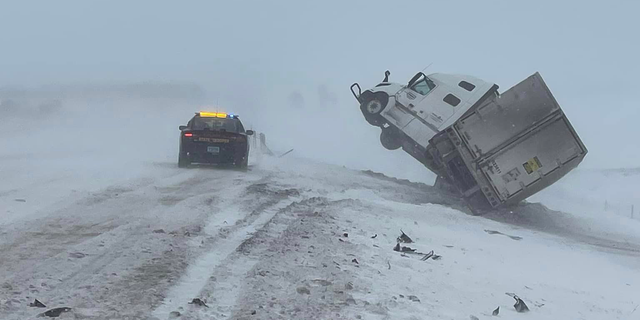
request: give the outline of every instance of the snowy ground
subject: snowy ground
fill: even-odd
[[[32,319],[48,309],[28,307],[35,298],[50,307],[71,307],[60,319],[448,319],[493,318],[491,312],[499,306],[501,319],[635,319],[639,317],[640,257],[640,222],[624,215],[593,209],[605,199],[637,199],[638,175],[578,171],[534,198],[559,212],[536,203],[523,204],[511,212],[497,212],[480,217],[469,215],[461,202],[426,185],[289,156],[283,158],[253,157],[248,171],[206,167],[176,169],[174,140],[178,132],[159,129],[169,124],[147,116],[152,125],[136,130],[95,130],[101,123],[74,122],[63,128],[32,130],[18,136],[10,125],[0,126],[4,137],[0,145],[0,319]],[[402,254],[392,250],[401,229],[416,242],[404,245],[423,253],[433,251],[441,259],[422,261],[420,254]],[[516,314],[513,299],[504,293],[516,293],[529,305],[530,313]],[[207,307],[190,303],[194,297],[204,300]]]

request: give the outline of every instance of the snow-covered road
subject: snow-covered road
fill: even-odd
[[[36,298],[51,308],[65,306],[73,309],[60,318],[126,319],[440,319],[490,318],[493,310],[500,306],[500,317],[510,319],[633,319],[638,302],[640,242],[632,231],[639,227],[632,224],[622,233],[605,224],[599,229],[576,216],[548,210],[537,204],[523,205],[513,213],[503,212],[483,217],[468,216],[458,199],[442,194],[429,186],[292,157],[266,158],[254,162],[247,172],[218,168],[195,168],[179,171],[172,162],[148,162],[120,171],[121,177],[108,172],[94,173],[91,186],[81,187],[82,170],[59,178],[19,175],[16,159],[2,159],[4,166],[15,164],[15,175],[25,181],[24,185],[3,183],[0,198],[6,218],[0,226],[0,319],[30,319],[47,310],[28,306]],[[421,255],[401,254],[392,250],[401,229],[416,241],[405,245],[424,253],[433,250],[442,259],[421,261]],[[526,314],[517,314],[507,291],[519,295],[532,310]],[[190,303],[195,297],[207,302],[205,307]]]

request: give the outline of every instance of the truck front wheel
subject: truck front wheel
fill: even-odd
[[[383,122],[382,116],[380,114],[386,106],[389,100],[389,96],[383,92],[373,93],[369,91],[362,94],[363,99],[360,107],[363,114],[366,120],[371,124],[376,126],[380,126]]]
[[[391,150],[395,150],[399,149],[402,145],[401,134],[394,129],[390,127],[388,128],[383,128],[380,135],[380,139],[381,143],[386,149]]]

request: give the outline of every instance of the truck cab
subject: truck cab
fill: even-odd
[[[431,169],[431,162],[426,151],[429,141],[439,132],[450,126],[467,112],[489,96],[497,94],[498,85],[471,76],[436,73],[426,75],[419,71],[406,85],[384,81],[373,88],[361,92],[360,86],[355,82],[350,89],[361,105],[361,110],[366,120],[371,124],[381,128],[380,140],[383,146],[391,151],[401,148]],[[384,80],[388,80],[388,73]]]

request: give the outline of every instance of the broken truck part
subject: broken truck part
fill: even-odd
[[[448,185],[463,198],[474,212],[479,213],[487,210],[516,204],[557,181],[580,163],[587,154],[587,150],[538,72],[503,93],[498,92],[498,85],[470,76],[435,73],[429,75],[419,72],[405,85],[388,82],[389,73],[385,72],[385,81],[363,92],[357,82],[351,86],[351,92],[360,104],[360,109],[368,123],[381,128],[380,141],[385,148],[391,150],[402,149],[438,175],[438,185]]]

